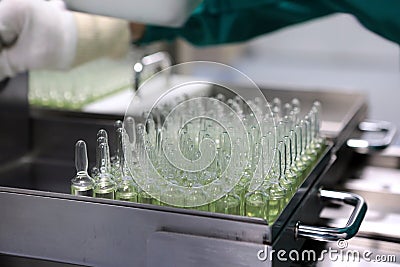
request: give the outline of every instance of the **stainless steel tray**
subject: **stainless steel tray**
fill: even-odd
[[[48,184],[50,177],[39,173],[28,186],[22,184],[23,180],[11,187],[0,186],[0,202],[8,204],[1,207],[2,219],[0,223],[0,253],[92,266],[126,266],[127,262],[135,266],[144,266],[152,256],[152,247],[157,247],[167,240],[171,246],[180,246],[186,242],[199,242],[203,245],[202,249],[208,249],[214,245],[224,252],[227,248],[234,249],[241,255],[238,249],[252,251],[254,255],[237,266],[246,266],[250,263],[257,264],[257,251],[267,245],[278,244],[281,238],[291,238],[290,246],[300,246],[302,241],[295,242],[295,231],[298,221],[311,223],[318,218],[320,201],[315,201],[318,197],[317,181],[330,162],[332,146],[328,146],[320,160],[278,219],[272,226],[262,219],[213,213],[134,203],[73,196],[67,194],[42,191],[48,189],[40,186]],[[55,185],[64,183],[68,184],[68,179],[53,172],[52,177]],[[15,173],[11,168],[5,172],[0,170],[0,177],[7,177],[6,172]],[[214,264],[223,258],[221,257],[207,260]],[[228,261],[235,264],[235,257],[231,257]],[[217,246],[221,241],[225,246]],[[201,259],[206,260],[207,253]],[[57,191],[56,187],[51,190]]]
[[[326,150],[276,222],[272,225],[261,219],[188,210],[125,202],[79,197],[69,195],[69,180],[73,173],[72,148],[77,139],[93,140],[96,132],[101,127],[111,127],[115,117],[92,114],[73,113],[44,110],[29,110],[30,123],[27,131],[30,147],[20,153],[18,159],[9,160],[0,165],[0,195],[2,219],[0,221],[0,253],[88,266],[205,266],[263,266],[267,264],[257,259],[257,252],[267,246],[271,248],[300,248],[304,240],[303,237],[322,239],[349,238],[354,235],[365,212],[365,204],[362,199],[350,194],[338,194],[319,190],[320,180],[332,162],[334,147],[332,143],[328,143]],[[353,214],[344,228],[328,229],[314,226],[325,199],[332,199],[347,203],[355,207]],[[357,109],[344,119],[339,119],[345,122],[354,121],[361,109]],[[277,96],[293,97],[287,92],[276,91]]]

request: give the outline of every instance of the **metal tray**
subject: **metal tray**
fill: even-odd
[[[0,200],[3,204],[0,209],[2,216],[0,223],[0,253],[25,257],[89,266],[207,266],[265,266],[265,262],[258,260],[257,252],[265,248],[300,248],[304,240],[303,237],[330,240],[341,238],[349,238],[356,233],[359,225],[365,213],[366,206],[362,199],[355,195],[328,192],[319,190],[320,180],[332,162],[334,147],[332,143],[328,143],[325,151],[300,188],[273,225],[261,219],[117,201],[73,196],[69,195],[69,179],[74,174],[71,148],[77,139],[93,140],[97,130],[102,127],[110,127],[116,117],[93,114],[74,113],[45,110],[29,110],[29,126],[24,134],[28,135],[28,147],[16,154],[17,158],[4,161],[0,166]],[[354,212],[344,228],[324,228],[313,226],[323,205],[324,199],[333,199],[354,206]],[[89,147],[95,146],[89,143]]]
[[[239,249],[244,248],[254,252],[254,259],[243,260],[241,266],[257,260],[256,252],[266,244],[271,245],[278,242],[281,237],[290,234],[293,246],[296,246],[295,237],[296,222],[312,222],[318,218],[319,208],[311,209],[309,200],[318,198],[318,189],[315,185],[322,173],[330,163],[332,146],[328,146],[320,160],[278,219],[272,226],[262,219],[142,204],[100,199],[73,196],[63,193],[53,193],[59,191],[65,191],[68,180],[59,171],[60,165],[52,165],[57,172],[52,172],[49,167],[30,163],[35,172],[27,175],[22,173],[24,169],[17,165],[0,170],[0,202],[8,204],[1,207],[2,217],[0,231],[0,253],[92,266],[126,266],[127,262],[135,266],[146,266],[153,250],[145,247],[157,247],[164,241],[184,236],[183,240],[169,241],[172,246],[179,246],[189,238],[190,242],[199,242],[209,248],[215,242]],[[208,262],[216,262],[222,259],[216,258]],[[18,179],[25,176],[31,179]],[[308,212],[300,212],[306,208]],[[228,260],[234,262],[234,257]],[[47,186],[51,180],[51,187]],[[226,246],[219,249],[225,250]]]

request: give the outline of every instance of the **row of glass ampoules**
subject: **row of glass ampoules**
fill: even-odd
[[[45,107],[69,109],[80,109],[85,105],[114,93],[131,87],[132,81],[131,64],[132,60],[115,60],[102,58],[79,66],[68,71],[31,71],[29,77],[29,101],[32,105]]]
[[[293,195],[317,159],[323,147],[323,141],[319,135],[319,118],[321,110],[320,103],[316,101],[306,116],[300,118],[300,103],[296,98],[282,106],[280,99],[274,99],[269,107],[272,111],[263,116],[261,124],[263,131],[256,127],[256,114],[261,115],[263,107],[257,99],[245,103],[241,98],[227,99],[222,95],[217,95],[217,99],[227,104],[238,114],[245,128],[248,143],[245,142],[246,136],[240,136],[233,140],[226,129],[232,128],[232,114],[225,114],[223,109],[210,109],[205,102],[184,110],[166,127],[162,125],[171,109],[165,107],[154,114],[146,114],[144,123],[135,123],[134,118],[128,117],[123,127],[121,122],[116,122],[116,147],[114,155],[110,158],[107,133],[103,130],[98,131],[97,140],[96,166],[92,170],[93,180],[87,172],[86,144],[79,140],[76,145],[76,157],[77,175],[72,181],[72,193],[107,198],[162,205],[159,201],[146,194],[147,189],[138,187],[127,168],[129,163],[133,175],[146,175],[146,164],[139,166],[139,158],[148,156],[153,166],[161,175],[172,183],[201,190],[201,186],[217,181],[228,167],[244,166],[232,172],[240,178],[239,183],[223,197],[209,204],[194,208],[214,212],[260,217],[272,222],[276,219]],[[187,171],[170,162],[171,159],[179,160],[178,152],[183,154],[184,158],[195,164],[201,156],[201,144],[205,139],[212,140],[217,154],[209,166],[197,172]],[[194,116],[200,110],[209,117],[219,116],[219,124],[203,118],[193,120],[181,127],[182,122]],[[252,175],[257,175],[262,184],[255,191],[248,190]],[[261,172],[256,172],[257,165],[261,165]],[[235,145],[237,149],[233,155],[232,150]],[[169,157],[165,155],[167,150]],[[244,147],[244,143],[249,147]]]

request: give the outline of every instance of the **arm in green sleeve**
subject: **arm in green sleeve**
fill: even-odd
[[[147,26],[146,31],[141,43],[148,43],[157,40],[172,40],[180,36],[193,44],[201,46],[206,45],[228,43],[244,41],[257,36],[279,29],[283,27],[326,15],[332,12],[320,4],[316,3],[312,5],[306,3],[315,1],[308,0],[292,0],[288,1],[276,0],[205,0],[194,12],[182,28],[170,28],[151,26]]]
[[[205,0],[195,11],[184,25],[180,28],[171,28],[148,26],[144,37],[141,42],[146,43],[158,40],[172,40],[181,37],[198,46],[245,41],[252,38],[284,27],[330,14],[339,12],[352,14],[366,27],[372,31],[390,40],[400,43],[400,17],[398,13],[400,6],[400,0],[388,0],[382,1],[372,0],[260,0]]]

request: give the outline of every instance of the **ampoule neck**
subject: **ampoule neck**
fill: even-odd
[[[87,171],[78,171],[77,174],[78,177],[88,176],[89,175]]]
[[[82,140],[77,141],[77,142],[75,146],[75,165],[77,173],[83,172],[87,174],[88,164],[87,150],[86,143]]]

